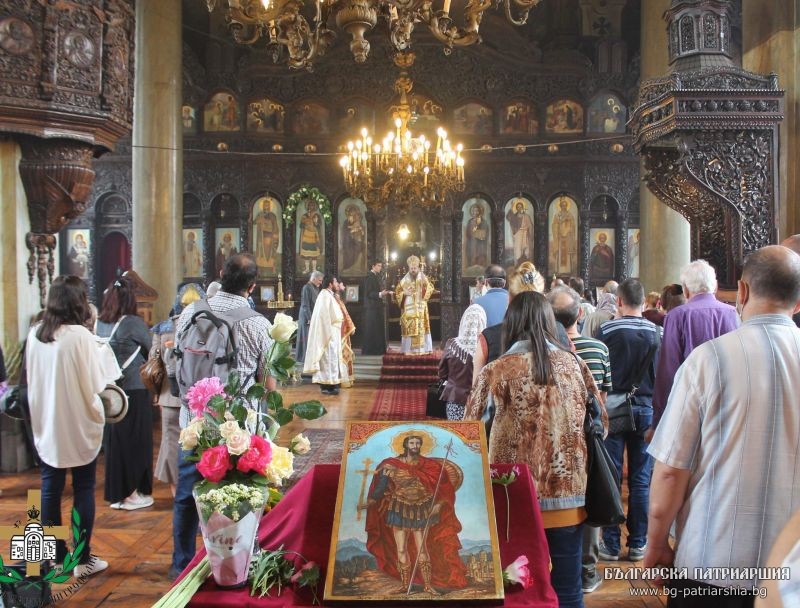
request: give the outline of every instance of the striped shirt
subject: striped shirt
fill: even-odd
[[[690,577],[718,586],[751,586],[755,580],[696,576],[694,568],[744,568],[765,566],[769,552],[777,536],[794,512],[800,509],[800,411],[798,393],[800,386],[800,331],[786,315],[759,315],[749,319],[739,328],[696,348],[678,370],[666,409],[648,451],[654,458],[671,467],[691,471],[687,494],[676,519],[677,543],[675,566],[689,568]]]
[[[599,391],[610,392],[612,388],[611,371],[608,347],[601,341],[591,338],[583,336],[571,338],[576,354],[586,363],[594,379]]]
[[[597,339],[605,343],[609,351],[613,388],[613,392],[626,392],[632,389],[634,378],[649,350],[661,334],[661,328],[641,317],[625,316],[602,323]],[[653,360],[641,379],[638,390],[634,398],[634,403],[638,405],[651,406],[655,373],[658,357],[657,350]]]

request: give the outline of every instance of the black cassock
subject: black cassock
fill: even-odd
[[[311,318],[316,299],[319,293],[319,288],[311,283],[307,283],[303,288],[301,294],[301,298],[296,339],[296,362],[303,363],[308,339],[308,332]]]
[[[386,352],[385,324],[384,320],[385,306],[383,300],[379,294],[383,287],[379,276],[370,270],[365,281],[365,307],[363,328],[362,355],[382,355]]]

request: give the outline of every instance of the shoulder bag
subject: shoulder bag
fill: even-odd
[[[140,368],[140,376],[143,383],[150,392],[155,395],[160,395],[161,391],[166,375],[166,368],[162,359],[160,348],[155,348],[148,359]]]
[[[656,340],[651,346],[638,371],[634,376],[631,389],[627,392],[609,393],[606,399],[605,407],[608,415],[609,434],[632,432],[637,430],[634,416],[632,400],[661,343],[660,334],[656,331]]]
[[[584,425],[587,447],[587,480],[584,507],[587,513],[586,525],[600,527],[622,524],[625,520],[625,516],[620,491],[620,482],[616,468],[605,447],[602,424],[596,422],[592,412],[597,411],[597,420],[599,420],[600,407],[594,393],[590,393],[588,401]]]
[[[445,380],[438,380],[438,381],[428,385],[427,389],[426,410],[426,415],[430,417],[445,419],[447,418],[446,409],[446,403],[440,399],[445,384]]]

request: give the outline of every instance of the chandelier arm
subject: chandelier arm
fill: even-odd
[[[521,26],[526,24],[528,19],[529,13],[531,9],[536,7],[542,0],[503,0],[505,8],[505,12],[507,20],[516,26]],[[517,20],[513,16],[511,6],[512,4],[520,9],[520,16]]]
[[[242,22],[234,21],[229,24],[229,30],[231,31],[235,41],[240,44],[244,44],[251,45],[258,41],[264,34],[262,25],[258,24],[248,24],[249,28]],[[246,36],[242,34],[248,29],[253,32],[251,36]]]

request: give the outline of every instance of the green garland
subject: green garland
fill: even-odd
[[[297,207],[301,201],[312,200],[317,204],[318,209],[326,224],[331,224],[333,217],[330,199],[317,188],[305,184],[289,196],[286,202],[283,214],[284,221],[289,225],[293,223],[295,219]]]

